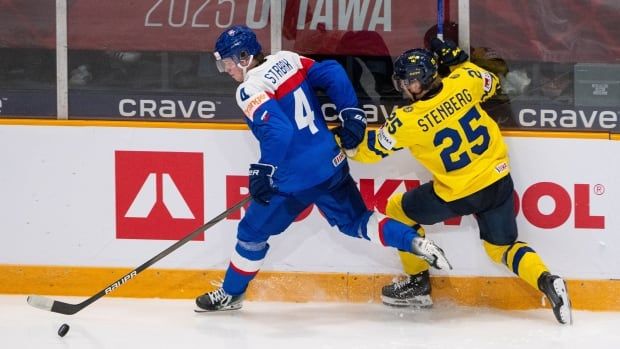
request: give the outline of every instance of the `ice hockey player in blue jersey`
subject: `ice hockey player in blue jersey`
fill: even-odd
[[[364,137],[366,126],[365,112],[359,108],[356,95],[344,69],[335,61],[318,62],[286,50],[265,57],[254,32],[245,26],[234,26],[222,32],[215,45],[214,54],[219,71],[227,73],[240,84],[236,92],[236,100],[260,146],[260,159],[249,167],[249,189],[252,201],[238,226],[237,241],[221,287],[196,298],[199,311],[239,310],[248,285],[258,272],[269,249],[268,240],[270,236],[282,233],[304,209],[313,203],[318,207],[332,226],[336,226],[344,234],[415,254],[425,259],[433,266],[440,269],[451,268],[442,250],[432,242],[421,237],[411,227],[368,210],[354,181],[350,175],[347,160],[326,123],[314,89],[323,89],[336,106],[342,124],[334,131],[344,149],[355,149]]]

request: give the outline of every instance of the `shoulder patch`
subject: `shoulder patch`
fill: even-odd
[[[484,91],[487,92],[491,91],[493,84],[493,79],[490,73],[488,72],[484,72],[482,73],[483,87]]]
[[[382,127],[379,128],[377,135],[377,140],[378,142],[384,149],[389,150],[393,149],[396,144],[396,140],[391,136],[386,128],[382,126]]]
[[[258,93],[251,96],[247,96],[245,100],[241,99],[243,102],[242,108],[245,115],[253,121],[253,116],[255,111],[263,104],[269,100],[269,97],[266,92],[262,91]],[[243,98],[243,95],[240,95],[240,98]]]

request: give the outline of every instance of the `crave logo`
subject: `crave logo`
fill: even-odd
[[[203,154],[186,152],[117,151],[115,155],[116,231],[116,237],[120,239],[143,239],[178,240],[204,223],[204,195]],[[205,236],[201,234],[194,240],[203,240]]]

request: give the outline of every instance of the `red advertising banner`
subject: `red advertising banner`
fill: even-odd
[[[233,24],[245,24],[256,30],[266,52],[269,52],[270,24],[270,0],[158,0],[104,1],[68,0],[68,48],[76,49],[150,51],[211,51],[217,37],[223,29]],[[584,0],[544,1],[518,0],[510,1],[470,0],[471,42],[474,46],[491,47],[505,59],[559,62],[585,62],[616,63],[620,54],[620,4],[617,0]],[[341,55],[397,55],[406,49],[422,45],[424,33],[436,23],[436,1],[388,0],[287,0],[284,11],[283,48],[306,54]],[[53,1],[24,0],[0,0],[0,47],[54,47],[55,22]],[[456,21],[458,0],[449,1],[449,18]]]
[[[211,51],[218,36],[224,29],[234,24],[245,24],[256,31],[265,51],[269,53],[270,23],[270,1],[258,0],[239,1],[227,0],[218,1],[202,0],[143,0],[127,2],[97,2],[74,0],[71,4],[68,15],[69,47],[83,49],[189,51]],[[284,9],[283,48],[295,50],[303,54],[341,55],[345,54],[366,55],[396,55],[413,45],[420,45],[425,31],[436,22],[436,4],[432,1],[420,1],[416,3],[415,15],[397,10],[411,6],[411,0],[341,0],[337,1],[299,0],[288,0]]]
[[[407,49],[422,45],[425,32],[436,23],[437,6],[435,1],[380,0],[362,1],[331,1],[303,0],[301,1],[287,1],[284,13],[283,32],[283,48],[305,54],[341,55],[382,56],[388,55],[396,56]]]
[[[0,0],[0,48],[14,47],[17,48],[54,48],[56,42],[55,38],[56,34],[55,30],[56,26],[55,13],[55,1],[27,0]]]
[[[234,24],[245,24],[255,29],[265,49],[269,50],[269,13],[270,9],[269,1],[257,0],[242,1],[232,0],[147,0],[125,1],[100,1],[76,0],[71,2],[68,12],[68,43],[70,47],[84,49],[180,51],[211,51],[218,35],[226,28]]]

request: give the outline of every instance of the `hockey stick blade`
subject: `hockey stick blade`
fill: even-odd
[[[50,298],[42,296],[32,295],[27,297],[27,301],[31,306],[44,310],[51,311],[54,302],[55,301]]]
[[[91,297],[78,304],[72,304],[37,295],[31,295],[27,297],[27,303],[36,308],[57,313],[68,315],[73,315],[102,297],[114,291],[132,279],[138,274],[177,249],[201,233],[224,219],[230,214],[236,211],[250,201],[252,197],[248,196],[236,204],[226,210],[216,217],[190,233],[186,236],[141,265],[131,271]]]

